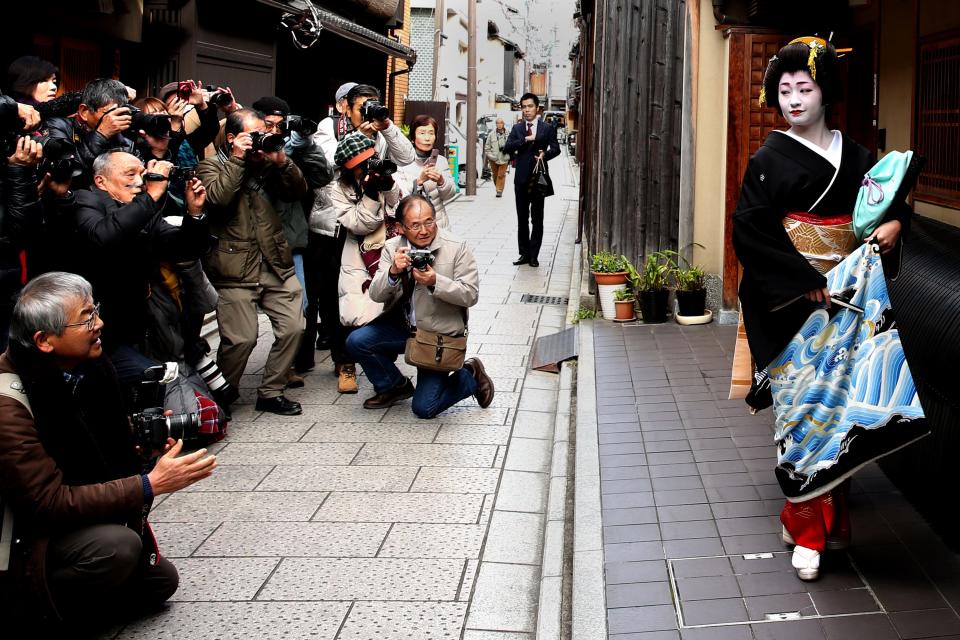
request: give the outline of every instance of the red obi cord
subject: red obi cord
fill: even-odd
[[[803,223],[820,226],[827,226],[842,225],[852,223],[852,214],[846,214],[830,216],[822,216],[811,214],[807,212],[787,212],[786,217]]]

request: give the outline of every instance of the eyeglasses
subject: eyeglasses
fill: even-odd
[[[95,327],[96,321],[100,313],[100,303],[96,303],[88,319],[74,323],[65,324],[64,328],[79,326],[85,326],[88,332],[92,332]]]
[[[433,229],[436,225],[436,221],[433,219],[428,219],[422,223],[418,222],[414,223],[411,225],[401,225],[407,229],[414,232],[418,232],[424,229]]]

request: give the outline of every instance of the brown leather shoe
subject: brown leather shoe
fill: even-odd
[[[356,379],[356,366],[353,364],[343,364],[337,366],[338,380],[338,392],[342,394],[355,394],[359,391]]]
[[[492,403],[495,393],[495,388],[492,379],[488,376],[482,363],[478,358],[469,358],[464,363],[464,368],[471,372],[477,384],[477,389],[474,395],[478,403],[481,408],[486,408]]]
[[[411,381],[405,378],[403,383],[383,393],[379,393],[367,399],[363,403],[364,409],[378,409],[390,407],[396,403],[411,397],[414,395],[415,388]]]

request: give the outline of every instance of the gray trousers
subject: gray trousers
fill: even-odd
[[[123,525],[106,524],[83,528],[51,539],[46,556],[48,581],[59,612],[66,622],[135,615],[157,608],[173,595],[178,588],[179,578],[176,568],[162,556],[154,566],[143,560],[143,546],[140,535]]]
[[[257,306],[261,307],[271,321],[274,338],[264,369],[261,384],[258,388],[258,397],[266,399],[282,395],[287,381],[287,373],[294,361],[304,327],[304,317],[302,311],[302,287],[294,274],[282,281],[266,263],[262,261],[258,287],[218,287],[219,298],[217,316],[220,338],[218,363],[226,379],[239,390],[241,378],[250,355],[257,343],[258,331]]]

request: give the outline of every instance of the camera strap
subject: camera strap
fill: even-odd
[[[0,572],[8,570],[13,540],[13,527],[14,521],[12,507],[0,497]],[[10,398],[22,405],[33,418],[33,413],[30,403],[22,382],[18,375],[14,373],[0,373],[0,395]]]

